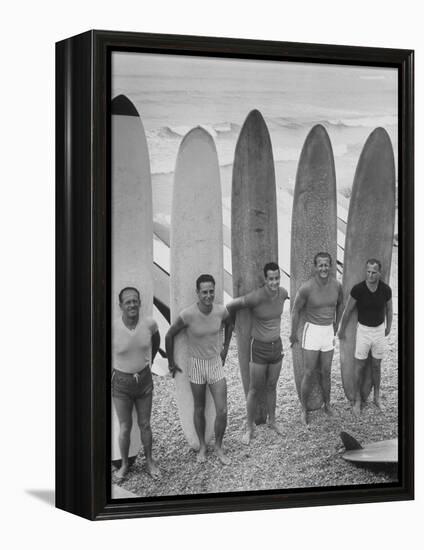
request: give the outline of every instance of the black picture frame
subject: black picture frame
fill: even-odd
[[[236,511],[414,499],[414,494],[414,268],[414,213],[414,53],[410,50],[391,49],[152,34],[99,31],[90,31],[57,43],[56,48],[56,507],[92,520],[167,515]],[[106,373],[110,363],[109,351],[110,315],[108,272],[110,204],[108,198],[110,148],[108,143],[110,86],[110,56],[112,51],[128,51],[265,60],[389,67],[398,68],[399,125],[398,164],[399,184],[399,309],[403,317],[399,327],[399,483],[388,485],[258,492],[246,494],[201,495],[113,501],[110,496],[110,465],[108,461],[110,430],[110,403]]]

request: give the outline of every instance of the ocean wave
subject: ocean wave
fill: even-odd
[[[266,122],[270,132],[277,131],[282,129],[291,131],[302,130],[309,131],[315,124],[321,124],[328,129],[334,128],[339,130],[353,128],[361,128],[363,127],[373,129],[380,126],[382,127],[395,126],[397,123],[397,116],[384,116],[362,117],[344,117],[336,119],[311,119],[297,120],[293,118],[285,117],[276,117],[266,118]],[[223,121],[216,123],[202,123],[198,125],[206,130],[215,138],[222,138],[234,136],[238,136],[241,127],[237,123],[230,121]],[[165,126],[158,129],[149,130],[147,133],[148,137],[175,140],[180,139],[186,135],[194,126],[183,125],[179,126]]]
[[[224,122],[222,123],[218,123],[213,125],[214,131],[218,134],[225,134],[238,133],[240,130],[241,126],[235,123],[231,122]]]
[[[182,125],[180,126],[165,126],[158,129],[148,130],[146,134],[148,138],[180,139],[196,126],[188,126]],[[219,123],[210,124],[204,123],[196,125],[204,129],[214,137],[222,136],[224,134],[238,134],[241,126],[233,122],[221,122]]]
[[[332,119],[321,121],[324,126],[334,127],[343,129],[344,128],[358,128],[360,127],[371,128],[393,126],[397,125],[397,117],[393,116],[386,116],[382,116],[364,117],[353,117],[337,119]]]

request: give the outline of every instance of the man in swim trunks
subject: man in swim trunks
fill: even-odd
[[[360,389],[362,377],[369,353],[371,352],[371,365],[372,381],[374,389],[374,403],[381,411],[380,392],[381,370],[381,362],[384,354],[386,341],[385,339],[390,333],[393,315],[392,302],[392,292],[390,287],[381,280],[381,262],[373,258],[366,261],[366,279],[352,288],[341,322],[338,336],[342,340],[345,336],[346,324],[354,308],[357,307],[358,319],[355,353],[355,399],[353,407],[353,411],[356,416],[360,415],[362,402]]]
[[[343,304],[342,286],[331,273],[332,257],[326,252],[319,252],[314,258],[315,275],[301,286],[296,295],[292,310],[292,325],[290,339],[292,346],[298,343],[297,331],[301,312],[305,315],[305,323],[301,345],[303,350],[304,372],[301,387],[302,421],[306,424],[308,423],[307,401],[310,394],[313,375],[316,368],[320,369],[325,412],[330,415],[332,414],[330,407],[330,396],[331,386],[329,382],[335,342],[335,336],[341,316]]]
[[[266,383],[266,401],[269,427],[282,436],[284,430],[276,421],[275,417],[276,401],[276,388],[282,365],[283,352],[280,334],[281,324],[281,317],[285,301],[288,297],[288,291],[280,286],[280,268],[275,262],[269,262],[264,267],[265,285],[243,296],[239,297],[227,304],[227,309],[233,317],[238,310],[248,307],[252,315],[251,346],[249,369],[250,379],[247,397],[247,429],[241,441],[248,446],[253,436],[255,424],[254,423],[259,391]]]
[[[229,340],[231,333],[231,320],[227,310],[224,305],[214,303],[215,293],[215,281],[212,275],[202,274],[196,280],[197,302],[182,310],[176,320],[171,326],[165,338],[166,349],[169,365],[169,369],[173,376],[182,369],[174,361],[174,339],[182,330],[186,330],[189,352],[188,375],[194,401],[194,413],[193,417],[194,425],[199,441],[198,462],[202,463],[206,461],[207,446],[205,440],[205,409],[206,385],[208,385],[214,401],[216,412],[215,427],[215,451],[220,461],[224,464],[229,464],[230,460],[225,454],[222,447],[222,443],[227,423],[227,386],[223,367],[228,350]],[[221,340],[223,323],[225,327],[225,339],[223,347]]]
[[[139,291],[132,287],[125,287],[119,294],[119,304],[123,315],[114,322],[112,334],[113,345],[112,362],[112,397],[120,425],[119,440],[119,446],[122,460],[121,466],[115,477],[121,479],[127,474],[129,467],[128,457],[132,424],[132,417],[133,407],[136,407],[137,419],[146,460],[147,471],[154,478],[158,478],[160,474],[156,461],[152,458],[152,433],[150,423],[152,406],[153,384],[150,366],[160,346],[160,337],[157,325],[153,318],[140,318],[141,299]]]

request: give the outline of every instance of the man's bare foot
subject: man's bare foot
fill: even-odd
[[[197,463],[205,463],[206,461],[206,447],[200,447],[197,457]]]
[[[253,437],[254,429],[252,428],[247,428],[246,432],[243,435],[241,441],[244,445],[249,445],[251,440]]]
[[[352,411],[355,417],[359,417],[361,413],[361,403],[360,401],[353,403]]]
[[[329,416],[334,416],[334,413],[332,409],[330,404],[328,403],[324,405],[324,409],[325,413]]]
[[[301,419],[303,424],[306,426],[310,423],[309,422],[308,411],[306,409],[302,409]]]
[[[218,457],[222,464],[227,465],[229,465],[231,462],[230,458],[227,456],[226,456],[221,447],[215,447],[215,451]]]
[[[284,433],[282,425],[274,421],[269,423],[269,427],[273,430],[278,434],[282,436],[284,435]]]
[[[156,461],[152,459],[153,460],[147,461],[146,465],[147,471],[152,478],[154,479],[158,479],[161,475],[160,470]]]
[[[126,465],[122,465],[118,471],[116,472],[115,476],[117,480],[121,480],[124,479],[128,472],[129,468],[128,464],[124,464]]]
[[[374,399],[374,404],[377,409],[381,412],[383,412],[382,404],[381,403],[380,399]]]

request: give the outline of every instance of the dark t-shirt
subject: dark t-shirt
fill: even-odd
[[[392,292],[390,287],[382,281],[380,281],[375,292],[371,292],[368,288],[365,281],[364,281],[352,287],[351,296],[355,299],[358,313],[358,322],[363,325],[371,327],[375,327],[384,323],[386,310],[386,304],[392,297]]]

